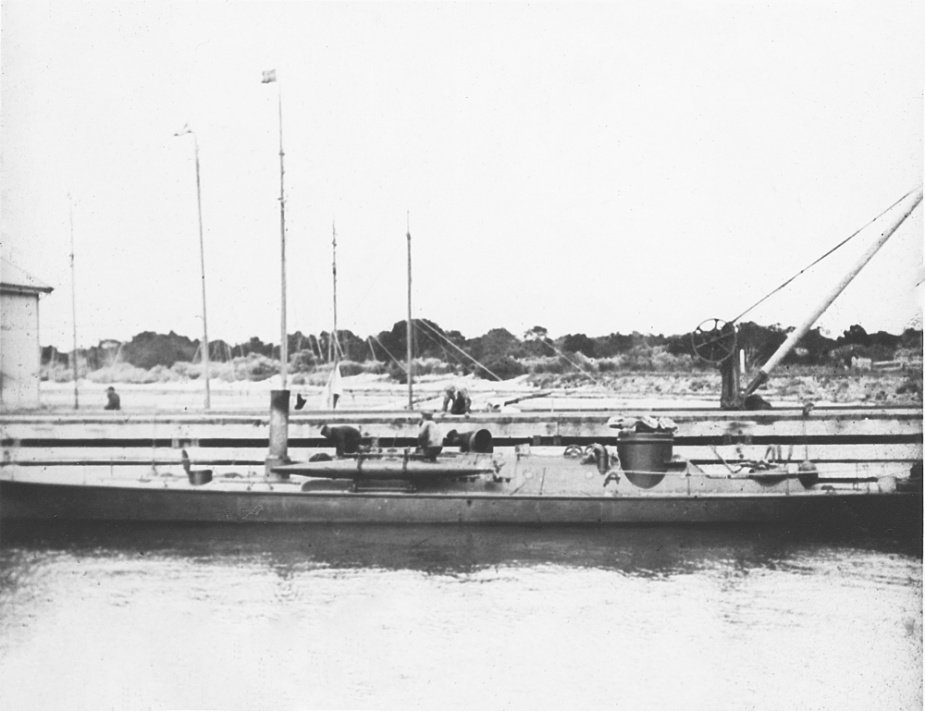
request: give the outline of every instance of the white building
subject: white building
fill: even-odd
[[[9,409],[39,407],[39,392],[41,348],[39,338],[39,295],[50,293],[53,289],[23,271],[5,259],[0,261],[0,408]]]

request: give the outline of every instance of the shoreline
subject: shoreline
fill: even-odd
[[[459,382],[471,392],[473,412],[525,411],[562,409],[558,402],[567,399],[575,410],[596,402],[596,410],[612,402],[615,409],[636,406],[660,407],[673,406],[719,407],[720,377],[717,372],[632,372],[608,377],[599,384],[569,383],[567,377],[544,376],[540,385],[528,376],[497,382],[468,377],[458,378],[436,375],[423,376],[415,382],[415,409],[440,410],[444,386]],[[792,407],[811,402],[817,405],[890,406],[922,407],[922,371],[879,372],[861,371],[832,372],[777,371],[760,394],[775,407]],[[82,379],[78,381],[79,410],[104,412],[106,388],[113,385],[122,397],[122,412],[146,412],[162,410],[204,411],[203,384],[199,379],[149,383],[138,383]],[[384,375],[362,374],[342,377],[343,392],[338,410],[407,410],[407,386]],[[264,411],[268,407],[270,391],[280,387],[278,375],[261,381],[210,379],[212,411]],[[40,382],[40,406],[29,411],[60,412],[74,409],[74,382]],[[290,385],[294,407],[296,393],[306,398],[305,411],[325,410],[324,385]]]

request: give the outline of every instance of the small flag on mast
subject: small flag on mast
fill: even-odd
[[[262,79],[261,83],[271,83],[277,81],[276,72],[275,68],[270,70],[266,70],[262,72]]]

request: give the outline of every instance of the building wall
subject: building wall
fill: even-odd
[[[5,409],[39,407],[40,358],[38,294],[0,293],[0,405]]]

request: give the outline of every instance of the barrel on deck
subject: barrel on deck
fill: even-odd
[[[652,488],[663,480],[673,455],[673,433],[667,432],[644,433],[625,431],[621,431],[618,436],[617,450],[621,466],[629,481],[640,488]]]

